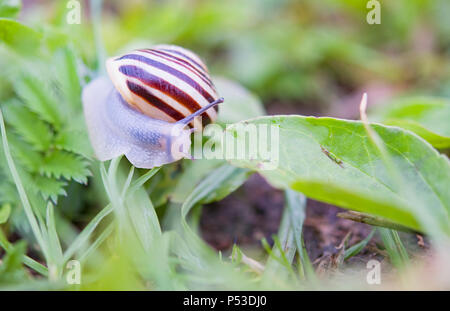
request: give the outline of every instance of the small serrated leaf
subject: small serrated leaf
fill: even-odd
[[[37,187],[39,191],[42,195],[46,201],[49,197],[56,205],[58,196],[63,195],[61,196],[66,196],[67,194],[64,188],[67,184],[65,181],[47,177],[41,175],[37,175],[34,180]]]
[[[34,113],[27,109],[24,105],[17,101],[11,101],[4,110],[6,122],[13,126],[16,132],[18,133],[37,150],[45,150],[49,148],[52,138],[52,134],[48,126]]]
[[[59,134],[55,140],[55,145],[58,149],[62,149],[68,151],[70,151],[82,155],[87,158],[92,158],[93,154],[92,148],[88,139],[86,139],[87,135],[86,131],[76,130],[66,130],[68,131],[63,131]]]
[[[47,176],[52,176],[58,178],[62,177],[68,180],[72,179],[80,183],[87,183],[87,176],[91,175],[88,169],[88,161],[85,159],[75,154],[60,150],[56,150],[44,158],[44,162],[41,168],[41,172]]]
[[[57,128],[60,128],[63,118],[58,102],[52,94],[53,91],[42,81],[31,76],[24,76],[17,79],[14,84],[16,93],[20,96],[30,109],[39,115],[40,118],[48,122]]]
[[[19,160],[20,164],[24,166],[28,171],[33,172],[38,172],[39,168],[42,163],[42,154],[32,148],[28,143],[23,141],[18,135],[14,135],[11,133],[8,138],[12,150],[15,157]]]

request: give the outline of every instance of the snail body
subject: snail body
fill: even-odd
[[[150,168],[175,161],[185,157],[189,157],[190,135],[194,129],[202,128],[203,124],[195,118],[203,114],[207,123],[215,120],[217,116],[216,105],[224,101],[217,94],[208,74],[206,67],[195,54],[182,48],[164,45],[145,50],[134,51],[118,57],[110,58],[107,62],[108,77],[99,77],[87,85],[83,91],[83,106],[90,139],[97,157],[103,162],[125,153],[132,164],[141,168]]]

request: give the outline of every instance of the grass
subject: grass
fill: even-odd
[[[91,79],[92,71],[102,75],[107,51],[120,49],[133,38],[161,40],[194,47],[211,59],[214,70],[237,77],[267,101],[330,103],[341,96],[343,91],[363,88],[364,77],[368,74],[389,84],[401,79],[402,65],[392,66],[392,59],[370,45],[371,40],[387,37],[382,31],[357,42],[329,25],[297,25],[297,5],[288,1],[278,16],[286,16],[286,21],[277,20],[277,13],[269,18],[264,15],[275,10],[262,3],[252,8],[237,1],[209,6],[199,3],[182,24],[172,2],[155,4],[155,10],[148,12],[137,5],[118,20],[109,15],[102,16],[102,0],[91,0],[92,25],[80,25],[67,35],[60,34],[67,25],[51,24],[44,36],[17,22],[7,22],[9,32],[30,33],[40,48],[31,59],[9,42],[4,42],[11,50],[0,49],[1,66],[12,73],[0,77],[0,124],[3,156],[0,160],[0,204],[10,208],[1,214],[0,247],[4,252],[0,266],[0,289],[131,290],[227,290],[372,289],[365,282],[365,270],[351,264],[379,240],[383,243],[377,249],[394,268],[390,276],[399,278],[416,263],[418,252],[402,241],[397,229],[411,233],[411,229],[386,218],[393,214],[392,210],[385,211],[385,216],[346,211],[343,217],[368,224],[373,228],[366,237],[349,246],[350,234],[332,255],[333,273],[324,278],[316,271],[319,264],[327,264],[325,255],[313,263],[308,252],[309,242],[304,235],[307,200],[305,195],[290,188],[292,182],[281,172],[273,184],[283,190],[285,204],[277,234],[263,239],[257,252],[236,243],[230,252],[217,252],[202,239],[199,220],[204,205],[222,200],[242,185],[253,172],[248,166],[221,161],[205,164],[200,159],[193,164],[187,161],[145,171],[134,167],[121,157],[101,163],[94,159],[87,138],[80,100],[82,86]],[[389,149],[371,125],[366,114],[367,97],[360,108],[365,132],[359,134],[374,152],[362,151],[355,145],[355,154],[379,155],[374,162],[387,169],[385,178],[401,197],[408,199],[407,205],[431,239],[431,248],[446,248],[447,232],[434,224],[445,224],[445,219],[417,199],[421,194],[411,190],[411,181],[398,166]],[[284,163],[290,172],[303,155],[311,156],[310,170],[315,160],[331,165],[321,173],[326,180],[334,168],[341,175],[348,165],[331,151],[299,147],[298,153],[282,150],[291,155],[292,163]],[[262,114],[265,109],[254,95],[235,100],[233,117],[240,120],[240,107],[246,102],[255,102],[257,112],[245,112],[253,117]],[[66,283],[70,260],[79,260],[82,268],[82,283],[73,285]],[[254,16],[250,19],[251,33],[241,21],[248,8],[261,16],[262,24]],[[304,1],[311,18],[323,21],[322,10],[318,15],[313,1]],[[335,13],[351,21],[352,10],[344,5]],[[323,182],[316,189],[340,203]],[[231,39],[239,30],[240,26],[247,45]],[[320,131],[306,119],[307,134],[315,135]],[[429,148],[425,141],[408,132],[400,133]],[[386,18],[387,27],[399,36],[401,32]],[[356,207],[362,211],[367,201],[360,200]],[[423,162],[414,162],[414,169],[420,171]],[[295,132],[287,120],[287,132]],[[302,45],[291,38],[302,38]],[[259,61],[258,69],[250,59]],[[407,4],[418,8],[414,1]],[[357,168],[364,172],[364,164]]]

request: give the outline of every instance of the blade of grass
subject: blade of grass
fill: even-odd
[[[262,241],[265,249],[268,251],[269,257],[265,266],[263,277],[263,284],[270,286],[274,279],[278,279],[280,281],[286,281],[290,279],[297,283],[298,279],[296,278],[296,274],[292,266],[292,262],[296,252],[296,247],[291,228],[287,227],[283,223],[280,227],[281,242],[279,237],[275,235],[273,237],[274,244],[271,250],[266,240]]]
[[[80,255],[79,260],[81,262],[82,262],[88,258],[92,253],[96,251],[101,244],[110,236],[114,229],[114,224],[109,224],[107,227],[97,238],[89,247],[85,252]]]
[[[356,255],[363,250],[365,246],[369,243],[376,231],[376,230],[374,227],[367,237],[363,240],[359,242],[345,250],[345,253],[344,260],[346,260]]]
[[[301,279],[305,279],[306,275],[311,281],[315,281],[315,273],[304,245],[302,233],[303,225],[306,215],[305,211],[307,199],[303,194],[292,190],[286,190],[285,195],[286,206],[283,214],[278,235],[280,237],[281,243],[278,239],[274,239],[275,244],[273,248],[269,253],[270,257],[266,266],[265,283],[269,284],[272,279],[281,275],[279,270],[280,264],[285,267],[288,275],[295,276],[292,264],[296,251],[298,254],[298,275]],[[298,278],[293,279],[297,282]]]
[[[44,239],[41,231],[32,208],[30,204],[20,177],[18,173],[17,169],[12,158],[9,146],[7,139],[6,130],[3,117],[3,114],[0,108],[0,128],[1,130],[3,147],[8,166],[14,181],[22,204],[27,218],[33,233],[48,263],[49,259],[48,244]]]
[[[238,264],[242,264],[249,268],[251,271],[259,275],[263,273],[265,268],[262,264],[255,260],[251,258],[246,256],[239,247],[235,244],[234,244],[232,249],[232,253],[230,256],[231,261],[234,263]],[[222,260],[221,257],[221,253],[219,253],[219,260],[223,261]]]
[[[40,274],[45,277],[48,277],[48,270],[45,266],[26,255],[25,255],[23,259],[23,263],[27,266]]]
[[[126,193],[127,192],[132,180],[134,173],[134,166],[131,166],[130,169],[129,173],[125,182],[122,190],[121,197],[124,198]]]
[[[207,256],[211,255],[211,249],[205,246],[204,242],[196,235],[187,222],[187,215],[194,206],[202,200],[207,197],[229,179],[234,177],[236,173],[240,175],[241,169],[225,164],[214,170],[203,180],[198,184],[186,199],[181,208],[181,223],[185,233],[185,237],[189,240],[189,244],[193,247],[195,247],[195,252]]]
[[[55,275],[50,274],[51,280],[57,280],[62,274],[63,270],[61,265],[63,261],[63,254],[59,238],[56,229],[54,210],[53,204],[49,201],[47,205],[46,220],[46,229],[48,237],[49,245],[49,250],[51,257],[54,261],[53,263],[49,263],[49,271],[53,272],[53,268],[50,268],[50,265],[55,265],[54,269]]]
[[[291,226],[293,230],[297,250],[299,257],[299,273],[302,280],[306,275],[311,279],[315,277],[314,269],[310,261],[305,247],[304,246],[303,235],[302,230],[304,221],[306,217],[306,210],[307,198],[303,194],[296,191],[288,190],[285,193],[285,197],[286,203],[290,217]]]
[[[111,160],[108,170],[107,175],[107,181],[111,191],[113,204],[114,204],[115,201],[120,200],[120,196],[118,195],[117,186],[117,173],[118,167],[122,158],[122,155]]]
[[[402,258],[403,262],[407,263],[408,261],[409,263],[409,257],[405,247],[404,246],[399,235],[397,231],[391,230],[394,241],[395,244]]]
[[[290,261],[286,255],[285,249],[283,249],[282,244],[277,236],[273,236],[274,244],[272,249],[264,237],[261,241],[263,247],[269,255],[264,271],[261,282],[264,287],[271,288],[275,284],[281,288],[289,287],[289,284],[293,282],[298,286],[298,279],[294,277],[296,276]],[[295,248],[294,251],[295,254]]]
[[[287,208],[284,209],[281,221],[277,236],[273,236],[274,244],[267,262],[264,275],[266,282],[270,282],[272,278],[276,276],[282,278],[294,274],[292,269],[291,264],[296,252],[296,248],[293,230],[292,231],[289,212]],[[268,246],[266,239],[264,243],[266,250]]]
[[[303,237],[301,239],[301,249],[299,252],[300,272],[300,276],[309,280],[311,284],[313,284],[317,283],[317,280],[314,268],[309,256],[307,252]]]
[[[135,181],[131,185],[127,195],[131,195],[138,189],[142,186],[156,174],[161,168],[162,167],[156,167],[150,170],[140,177]]]
[[[232,262],[237,263],[241,263],[243,255],[242,251],[240,249],[237,245],[238,244],[233,244],[232,251],[231,255],[230,256]]]
[[[278,236],[273,237],[274,245],[272,249],[269,253],[269,258],[267,261],[263,282],[268,286],[275,276],[280,279],[285,279],[290,276],[293,277],[296,275],[292,267],[292,263],[298,246],[298,239],[301,238],[301,232],[305,215],[304,209],[306,200],[302,194],[299,194],[293,191],[286,191],[285,195],[286,201],[286,206],[283,212],[279,229],[278,230]],[[264,249],[268,249],[267,241],[263,240]]]
[[[271,247],[267,241],[266,237],[261,240],[261,243],[266,252],[268,253],[270,258],[277,262],[281,265],[283,265],[284,264],[281,258],[280,257],[275,255],[274,252],[274,248]],[[267,267],[267,264],[266,265]]]
[[[114,210],[111,204],[109,204],[98,213],[81,232],[67,250],[64,254],[63,261],[64,265],[78,250],[80,250],[88,240],[91,235],[100,222],[108,215]]]
[[[397,232],[391,229],[379,228],[378,231],[379,232],[384,245],[391,261],[394,266],[398,268],[403,268],[404,266],[409,260],[408,256],[399,237]]]
[[[275,244],[273,250],[269,253],[272,258],[282,257],[281,258],[288,272],[292,271],[292,261],[296,252],[297,252],[299,257],[298,264],[298,273],[301,279],[305,279],[306,274],[312,281],[315,277],[314,269],[309,259],[306,249],[304,245],[302,233],[303,225],[306,216],[305,212],[306,206],[306,197],[301,193],[291,190],[286,190],[285,195],[286,207],[282,217],[278,235],[284,248],[280,248],[275,239]],[[284,255],[290,265],[286,266],[286,260],[282,259]],[[275,264],[271,264],[269,259],[267,266],[269,267]],[[274,274],[279,276],[279,271]],[[265,278],[270,281],[270,277]]]
[[[152,245],[156,240],[160,238],[162,233],[158,217],[152,202],[146,191],[143,188],[135,193],[132,197],[127,195],[128,198],[125,204],[126,215],[130,221],[130,224],[136,236],[140,242],[143,248],[146,252],[150,251]]]
[[[117,157],[111,161],[107,173],[102,162],[101,167],[102,179],[110,201],[116,215],[117,223],[119,232],[118,235],[121,240],[127,234],[131,234],[130,238],[139,240],[144,251],[149,252],[152,244],[155,238],[161,235],[161,231],[159,221],[153,205],[147,193],[142,186],[159,171],[159,167],[150,170],[140,177],[133,181],[134,169],[132,165],[120,192],[118,182],[120,173],[119,168],[119,164],[122,157]]]
[[[290,237],[291,236],[288,232],[289,236],[283,241],[284,243],[283,244],[277,236],[274,236],[273,238],[276,249],[276,254],[277,252],[280,256],[281,260],[288,271],[291,275],[295,274],[291,264],[295,255],[296,249],[293,243],[293,237],[291,240]]]
[[[228,164],[224,164],[214,169],[202,180],[195,186],[182,205],[178,217],[174,217],[174,231],[176,238],[173,250],[182,267],[188,272],[185,274],[187,278],[185,282],[193,283],[197,286],[201,285],[195,279],[199,280],[203,278],[203,284],[207,284],[208,288],[244,288],[248,289],[255,288],[256,284],[254,280],[249,278],[248,274],[236,269],[234,265],[221,261],[217,253],[198,236],[191,228],[188,223],[187,217],[193,207],[204,202],[212,202],[218,197],[222,197],[227,193],[234,190],[237,186],[241,184],[248,174],[248,171],[233,167]]]
[[[100,165],[103,184],[108,196],[111,205],[115,214],[116,223],[119,231],[118,234],[120,240],[124,235],[124,231],[127,226],[129,221],[127,213],[125,206],[125,198],[121,197],[119,189],[117,183],[118,176],[117,172],[122,156],[111,159],[109,167],[107,172],[102,161],[101,165]]]
[[[105,191],[109,199],[110,197],[111,199],[111,190],[109,189],[108,178],[108,174],[105,167],[103,162],[101,162],[99,168],[100,166],[100,171],[103,184]]]

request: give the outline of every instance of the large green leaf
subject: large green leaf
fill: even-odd
[[[435,148],[450,148],[450,100],[441,98],[423,97],[412,97],[408,98],[404,98],[393,101],[390,105],[386,105],[374,111],[372,121],[380,121],[385,124],[398,126],[410,130],[414,132],[432,144]]]
[[[383,141],[387,155],[384,155],[368,136],[361,122],[335,119],[295,116],[263,117],[243,122],[240,124],[273,125],[279,128],[279,140],[271,141],[271,148],[279,148],[278,166],[272,170],[267,170],[267,166],[259,154],[251,160],[232,160],[233,164],[258,171],[278,188],[291,188],[302,192],[309,197],[350,209],[381,216],[411,228],[437,234],[441,233],[450,234],[450,191],[450,162],[445,156],[441,155],[427,143],[414,134],[399,128],[380,125],[372,125],[375,131]],[[232,131],[238,142],[243,139],[242,132],[236,131],[237,123],[227,131]]]
[[[37,50],[40,44],[42,35],[29,27],[22,24],[16,21],[10,19],[4,18],[0,18],[0,43],[4,43],[15,50],[24,53],[31,53]]]

